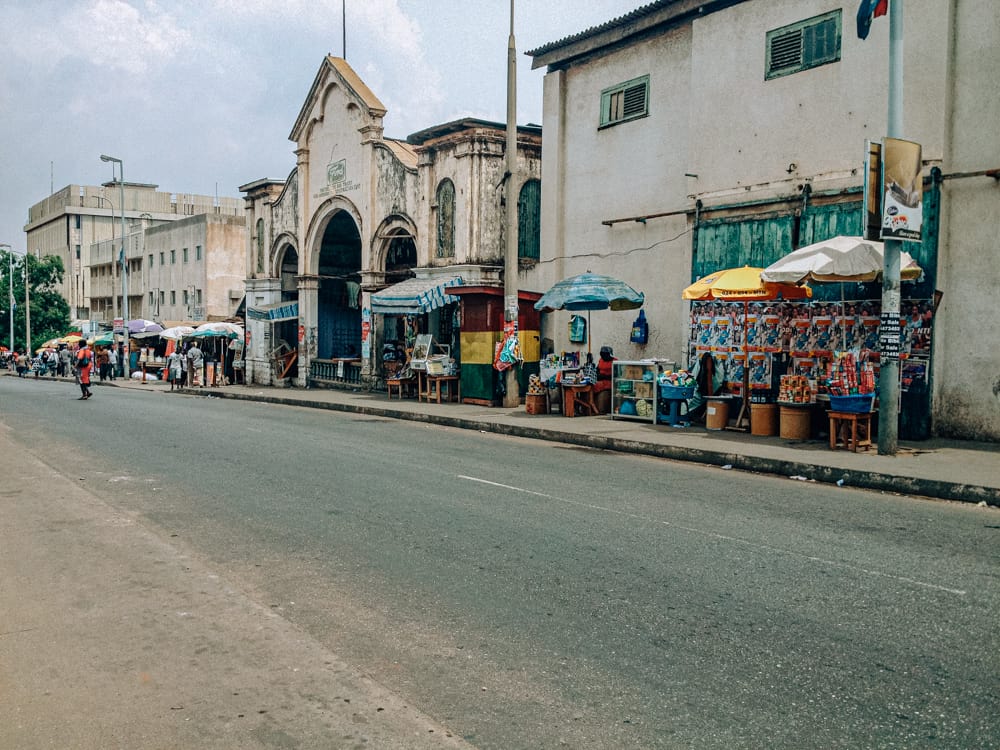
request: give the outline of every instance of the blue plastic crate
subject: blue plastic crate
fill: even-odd
[[[694,396],[696,386],[676,386],[668,384],[660,384],[660,398],[665,399],[689,399]]]
[[[831,410],[839,412],[856,413],[867,413],[872,411],[874,404],[875,394],[838,396],[830,394],[830,398]]]

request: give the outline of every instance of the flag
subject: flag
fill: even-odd
[[[865,40],[869,33],[870,27],[872,22],[875,17],[886,15],[888,8],[889,0],[861,0],[857,15],[857,32],[859,39]]]

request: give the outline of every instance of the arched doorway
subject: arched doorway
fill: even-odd
[[[271,357],[275,375],[294,379],[298,373],[297,355],[293,360],[288,356],[292,353],[297,352],[298,340],[297,328],[300,321],[296,318],[273,321],[271,333]],[[293,245],[289,244],[281,248],[276,275],[280,282],[280,302],[296,302],[299,298],[297,279],[299,271],[298,253]]]
[[[338,210],[330,219],[324,231],[320,248],[317,274],[320,283],[317,298],[317,338],[316,358],[321,359],[358,359],[361,352],[361,277],[362,245],[358,228],[351,214],[344,210]]]

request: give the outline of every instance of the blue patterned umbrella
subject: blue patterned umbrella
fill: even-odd
[[[587,272],[559,281],[534,304],[535,309],[545,312],[551,312],[555,310],[583,311],[612,309],[616,311],[640,308],[644,303],[644,295],[622,281],[609,276]]]

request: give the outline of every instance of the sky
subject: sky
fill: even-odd
[[[384,134],[399,139],[425,128],[468,116],[505,123],[507,47],[510,22],[509,0],[108,0],[0,0],[0,28],[5,30],[0,67],[0,241],[22,254],[29,207],[69,184],[98,185],[113,179],[112,164],[99,161],[102,153],[122,159],[126,182],[150,183],[167,192],[241,197],[237,187],[262,178],[285,179],[295,165],[294,144],[287,138],[326,54],[347,55],[347,60],[386,107]],[[517,123],[542,123],[542,70],[531,71],[531,59],[524,52],[602,24],[647,4],[650,0],[515,0],[515,36],[518,62]],[[343,32],[342,3],[346,10],[346,36]]]

